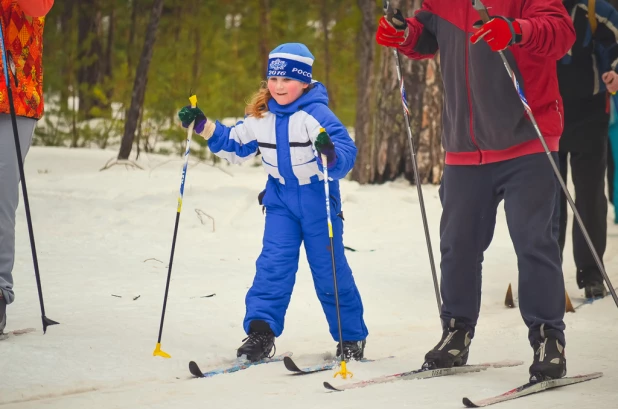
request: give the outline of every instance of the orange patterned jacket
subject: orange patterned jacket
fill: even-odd
[[[53,0],[0,0],[0,16],[4,37],[4,44],[8,63],[9,81],[11,86],[16,115],[39,119],[43,114],[43,70],[42,61],[44,17],[53,4]],[[8,96],[2,63],[0,58],[0,113],[10,113]]]

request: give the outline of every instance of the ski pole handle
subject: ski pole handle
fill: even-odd
[[[325,196],[327,215],[329,238],[333,238],[333,234],[331,218],[330,211],[330,204],[329,197],[330,199],[328,179],[327,159],[326,155],[322,154],[321,157],[324,169]]]
[[[383,0],[383,7],[384,15],[388,23],[390,23],[395,29],[400,30],[405,30],[407,27],[407,23],[402,13],[399,9],[393,9],[390,5],[389,1]]]
[[[487,23],[490,19],[490,17],[487,10],[483,4],[480,0],[471,0],[473,8],[478,12],[483,23]]]
[[[195,121],[196,120],[192,121],[187,130],[187,134],[186,147],[184,155],[184,163],[181,176],[181,181],[178,201],[177,212],[180,213],[182,208],[182,203],[184,194],[184,190],[190,150],[191,141],[194,128]],[[189,100],[192,108],[195,108],[197,105],[197,99],[196,95],[189,96]]]
[[[390,2],[387,0],[383,0],[383,8],[384,14],[387,18],[392,17],[393,13],[392,9],[390,6]]]

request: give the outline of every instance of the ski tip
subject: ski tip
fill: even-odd
[[[287,370],[294,372],[301,372],[301,370],[294,362],[289,356],[285,356],[283,359],[284,364]]]
[[[462,400],[463,404],[467,407],[469,408],[473,408],[480,407],[478,406],[468,399],[469,398],[464,397]]]
[[[196,362],[192,361],[190,361],[189,365],[189,369],[192,375],[199,378],[203,378],[205,376],[204,375],[199,367]]]
[[[338,389],[330,384],[329,382],[323,382],[324,387],[329,390],[334,391],[343,391],[339,389]]]

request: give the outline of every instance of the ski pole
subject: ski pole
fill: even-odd
[[[59,323],[46,317],[45,312],[40,274],[34,236],[33,227],[25,176],[20,143],[17,125],[16,115],[9,77],[6,51],[4,43],[4,35],[2,26],[0,23],[0,45],[5,83],[7,89],[8,99],[13,130],[16,149],[17,159],[23,195],[30,241],[34,268],[41,311],[41,316],[44,335],[48,326],[59,324]],[[13,74],[15,78],[14,70]]]
[[[330,209],[330,202],[328,170],[328,163],[326,155],[322,154],[321,156],[323,167],[326,204],[326,208],[331,257],[333,274],[335,302],[339,336],[339,344],[341,359],[340,370],[334,374],[335,378],[338,374],[345,380],[348,376],[352,377],[353,373],[347,370],[345,358],[343,351],[343,340],[338,291],[338,286],[336,272],[336,267],[333,238],[333,233]],[[325,132],[325,128],[321,128],[320,133]]]
[[[182,204],[187,171],[190,147],[195,121],[192,121],[188,128],[187,132],[186,149],[184,155],[184,162],[182,170],[176,216],[172,244],[165,291],[157,343],[152,356],[159,356],[165,358],[170,358],[171,356],[167,353],[161,350],[161,340],[167,301],[171,275],[175,248]],[[191,107],[195,108],[197,105],[197,99],[196,95],[193,95],[189,98]]]
[[[441,315],[441,299],[431,242],[421,184],[416,157],[416,151],[410,126],[409,111],[403,77],[402,75],[399,54],[397,49],[393,47],[393,53],[395,57],[398,79],[400,83],[400,90],[404,116],[407,127],[407,132],[413,168],[419,201],[426,242],[433,281],[439,316]],[[389,15],[392,11],[388,0],[383,0],[383,6],[385,15]]]
[[[563,190],[577,222],[582,232],[599,270],[603,276],[608,286],[617,307],[618,307],[618,297],[614,288],[605,270],[602,262],[596,251],[573,200],[554,160],[532,112],[524,95],[523,91],[520,87],[515,74],[505,56],[503,52],[498,51],[507,72],[511,79],[521,101],[536,131],[538,137],[551,164],[556,177],[559,181],[562,189]],[[480,0],[471,0],[473,8],[479,13],[481,19],[484,23],[488,22],[490,18],[487,10]]]

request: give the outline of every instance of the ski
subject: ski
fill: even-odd
[[[588,305],[590,305],[596,302],[603,299],[608,296],[604,296],[606,297],[602,297],[584,298],[581,302],[577,304],[574,308],[576,310],[583,306]],[[618,287],[614,289],[617,291],[618,291]]]
[[[293,376],[305,375],[324,371],[333,369],[339,366],[341,362],[332,360],[323,363],[312,366],[301,368],[295,363],[291,357],[285,357],[283,360],[285,366],[290,372],[291,370]],[[364,358],[359,361],[352,361],[363,363],[373,362],[385,359],[395,358],[393,355],[388,357],[373,359],[366,359]]]
[[[596,298],[586,299],[575,306],[574,309],[576,310],[586,305],[590,305],[592,304],[596,301],[602,299],[602,297],[598,297]]]
[[[241,371],[253,366],[275,362],[280,362],[286,357],[292,356],[292,352],[287,352],[282,354],[260,360],[261,361],[251,362],[247,360],[239,360],[228,367],[213,370],[203,373],[195,361],[190,361],[189,366],[189,370],[194,377],[203,378],[208,378],[216,375]]]
[[[468,365],[450,368],[428,369],[421,369],[378,377],[366,380],[348,384],[336,387],[327,382],[322,383],[325,388],[332,391],[344,391],[344,390],[360,388],[372,385],[392,382],[400,380],[417,379],[423,379],[446,376],[474,372],[479,372],[491,368],[497,368],[518,366],[523,364],[523,361],[501,361],[474,365]]]
[[[483,407],[494,404],[518,398],[532,394],[555,388],[574,384],[591,380],[603,376],[602,371],[593,373],[538,382],[530,382],[502,394],[474,402],[464,396],[463,400],[463,404],[469,408]]]

